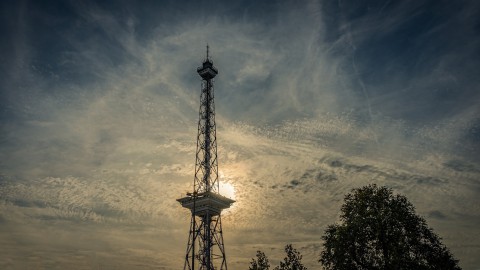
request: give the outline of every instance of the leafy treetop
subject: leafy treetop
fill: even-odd
[[[341,208],[341,223],[328,226],[323,237],[324,242],[320,260],[325,270],[376,269],[380,270],[401,269],[460,269],[449,250],[440,242],[440,238],[427,226],[426,221],[415,213],[414,207],[403,195],[393,195],[392,189],[370,185],[365,187],[354,189],[351,193],[346,195],[344,204]]]

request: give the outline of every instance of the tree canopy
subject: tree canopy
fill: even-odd
[[[384,270],[396,269],[400,270],[407,269],[460,269],[457,262],[447,248],[440,242],[440,238],[427,226],[426,221],[415,213],[414,207],[403,195],[394,195],[391,189],[374,185],[370,185],[365,187],[359,188],[346,195],[344,203],[341,209],[340,224],[334,224],[328,226],[323,237],[324,243],[322,252],[319,260],[327,270],[373,269]]]
[[[297,250],[293,248],[291,244],[289,244],[285,246],[285,248],[286,256],[283,261],[280,262],[280,265],[275,267],[274,270],[307,270],[307,269],[301,262],[302,256]]]
[[[307,270],[307,268],[301,263],[302,255],[294,248],[289,244],[285,246],[286,257],[280,263],[280,265],[275,267],[274,270]],[[267,256],[262,251],[257,251],[256,259],[252,259],[251,263],[248,270],[268,270],[270,266]]]
[[[256,259],[252,259],[251,263],[249,267],[249,270],[268,270],[270,266],[268,259],[264,252],[260,251],[257,251],[256,255]]]

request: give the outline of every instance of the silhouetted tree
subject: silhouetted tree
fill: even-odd
[[[416,215],[414,207],[405,196],[393,194],[391,189],[374,185],[370,185],[362,188],[354,189],[351,193],[346,195],[344,204],[341,208],[341,223],[328,226],[323,237],[324,247],[319,260],[327,270],[375,269],[395,270],[412,269],[460,269],[457,262],[447,248],[440,242],[440,238],[427,225],[423,218]]]
[[[280,266],[275,267],[274,270],[307,270],[307,269],[301,262],[302,256],[297,250],[293,248],[291,244],[289,244],[285,246],[286,257],[284,258],[283,262],[280,262]]]
[[[263,252],[259,251],[257,251],[256,258],[257,258],[256,260],[252,258],[251,265],[250,263],[249,270],[268,270],[270,266],[267,256]]]

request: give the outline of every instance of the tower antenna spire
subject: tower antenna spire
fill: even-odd
[[[207,44],[206,58],[201,67],[197,67],[197,72],[202,78],[197,138],[197,144],[195,170],[193,188],[193,192],[185,194],[188,196],[176,200],[184,207],[191,211],[191,218],[190,229],[184,266],[184,270],[227,270],[227,266],[221,219],[221,211],[230,207],[235,201],[220,195],[219,188],[217,149],[213,79],[218,73],[218,71],[209,59],[209,45]]]

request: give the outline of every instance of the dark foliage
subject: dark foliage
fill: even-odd
[[[293,248],[291,244],[285,246],[286,257],[280,263],[280,265],[275,267],[274,270],[308,270],[301,262],[302,256],[297,250]],[[264,270],[269,269],[270,265],[268,259],[264,253],[257,250],[256,259],[252,259],[251,263],[248,270]]]
[[[291,244],[289,244],[285,246],[285,248],[286,256],[282,262],[280,262],[280,265],[275,267],[274,270],[307,270],[307,269],[301,262],[302,256],[297,250],[293,248]]]
[[[256,258],[256,260],[254,259],[253,258],[249,267],[249,270],[268,270],[270,266],[267,256],[263,252],[259,251],[257,251]]]
[[[323,237],[324,247],[319,260],[327,270],[375,269],[381,270],[426,269],[460,269],[457,262],[447,248],[440,242],[440,238],[428,227],[425,220],[417,215],[413,206],[403,195],[393,195],[392,189],[370,185],[362,188],[355,189],[345,197],[345,201],[341,209],[341,223],[328,226]]]

